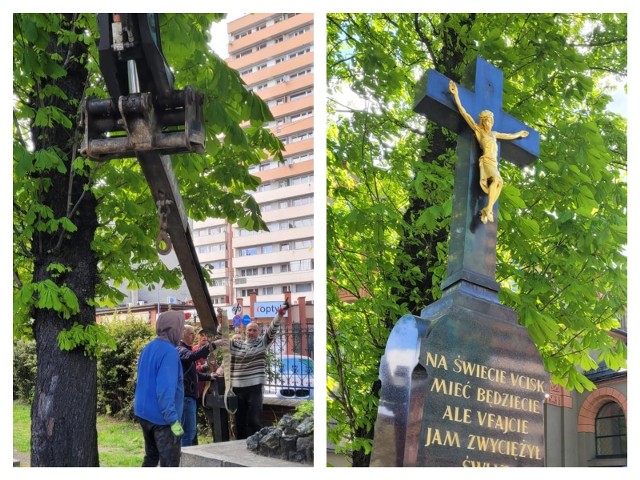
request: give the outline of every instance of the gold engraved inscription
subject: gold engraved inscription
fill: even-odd
[[[470,424],[472,420],[471,419],[471,409],[458,407],[458,406],[453,407],[448,405],[445,409],[442,419],[446,419],[454,422]]]
[[[442,393],[446,395],[458,397],[462,397],[467,399],[471,399],[471,394],[470,390],[471,388],[470,384],[463,384],[459,382],[455,382],[448,380],[441,379],[436,377],[432,385],[431,390],[438,393]]]
[[[426,366],[438,370],[444,370],[449,372],[438,377],[436,371],[429,390],[434,395],[442,395],[450,398],[451,402],[446,402],[444,410],[439,413],[441,420],[455,428],[438,428],[432,425],[426,428],[426,437],[424,447],[448,447],[474,451],[487,455],[493,455],[534,460],[542,460],[541,447],[534,442],[528,442],[526,436],[531,433],[530,423],[531,419],[520,418],[519,413],[525,415],[542,414],[542,398],[529,398],[528,394],[537,397],[545,392],[545,382],[539,379],[500,368],[463,359],[459,357],[451,359],[440,353],[426,352]],[[505,458],[503,462],[496,458],[473,457],[469,454],[459,465],[466,467],[506,467],[511,462]],[[460,425],[470,425],[476,432],[467,435],[468,431],[463,434],[467,436],[467,442],[463,443],[455,426],[459,428],[469,429]],[[483,387],[476,385],[474,379],[479,379]],[[485,434],[491,432],[501,436],[497,437]],[[454,379],[443,378],[454,374]],[[495,387],[486,389],[487,384]],[[517,436],[515,440],[508,437]]]
[[[498,430],[504,433],[516,432],[517,433],[528,434],[528,420],[491,413],[489,412],[477,411],[477,419],[479,425]]]
[[[426,444],[424,445],[427,447],[431,445],[450,446],[460,448],[461,444],[458,432],[452,432],[448,430],[445,430],[444,435],[440,430],[440,429],[428,427],[427,432]]]
[[[508,408],[536,413],[541,413],[540,406],[541,406],[540,401],[508,393],[504,393],[489,389],[482,388],[478,387],[476,400],[494,406],[499,406]]]
[[[511,441],[492,437],[487,437],[473,434],[469,434],[468,437],[467,449],[493,453],[512,457],[536,459],[537,460],[542,460],[540,452],[540,447],[526,442]]]

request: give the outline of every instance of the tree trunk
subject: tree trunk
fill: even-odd
[[[409,295],[414,287],[406,281],[402,289],[394,290],[400,302],[406,302],[411,313],[418,315],[422,309],[436,300],[433,294],[433,274],[429,270],[433,263],[437,261],[437,244],[447,240],[450,229],[444,228],[431,234],[425,234],[420,239],[403,237],[400,241],[400,248],[412,258],[419,259],[419,264],[422,274],[422,279],[418,283],[418,287],[423,295],[419,302],[412,301]],[[441,36],[445,46],[439,53],[439,58],[431,58],[435,69],[449,78],[459,81],[459,74],[455,72],[463,61],[466,46],[460,44],[459,36],[456,29],[449,26],[437,33]],[[441,127],[429,126],[430,150],[422,158],[423,162],[427,163],[435,161],[448,151],[456,148],[455,141],[447,138]],[[422,211],[432,205],[418,197],[410,197],[409,205],[404,215],[404,220],[410,223],[412,218],[418,218]],[[469,29],[475,21],[475,14],[470,14],[463,22]]]
[[[422,276],[415,286],[406,281],[401,283],[404,288],[392,290],[393,294],[397,296],[400,303],[406,302],[410,313],[419,315],[422,309],[436,300],[433,294],[433,273],[429,270],[438,259],[437,244],[447,240],[449,229],[443,228],[435,232],[418,237],[414,236],[410,238],[404,237],[400,238],[400,248],[407,254],[416,261],[421,270]],[[446,153],[448,149],[456,146],[447,141],[440,128],[435,127],[431,136],[431,149],[421,160],[426,163],[434,161],[442,155]],[[421,212],[432,206],[426,200],[412,196],[409,200],[409,205],[402,218],[408,223],[420,216]],[[422,294],[418,302],[412,300],[410,293],[417,286]]]
[[[34,109],[49,105],[59,107],[73,123],[70,130],[57,123],[47,128],[32,126],[32,141],[36,150],[55,148],[64,153],[67,172],[61,173],[54,168],[44,174],[51,182],[50,187],[42,189],[39,201],[51,208],[56,219],[67,216],[74,205],[78,204],[78,208],[70,218],[78,229],[73,233],[59,231],[52,233],[34,231],[31,247],[34,258],[33,282],[40,282],[48,279],[59,285],[66,285],[76,294],[80,308],[79,313],[69,319],[63,319],[59,312],[49,309],[34,309],[32,314],[37,356],[37,371],[34,398],[31,411],[31,466],[98,466],[96,418],[97,392],[97,361],[87,356],[81,347],[71,351],[60,351],[57,340],[60,332],[73,326],[75,322],[83,326],[95,323],[95,307],[88,304],[94,297],[97,278],[97,258],[91,247],[97,225],[96,200],[90,190],[83,192],[88,180],[84,175],[72,174],[71,160],[78,147],[76,131],[78,105],[83,95],[88,73],[84,66],[86,59],[86,47],[81,41],[70,45],[61,41],[54,32],[50,37],[48,53],[59,56],[65,63],[66,75],[60,78],[41,77],[35,86],[30,101]],[[55,84],[69,97],[64,101],[55,97],[45,97],[44,102],[37,95],[48,83]],[[61,29],[75,29],[76,15],[66,13]],[[60,263],[69,269],[65,274],[55,274],[47,268],[53,263]]]
[[[57,346],[57,334],[70,323],[52,314],[36,320],[35,332],[37,341],[37,371],[35,395],[32,405],[31,416],[32,425],[31,432],[31,466],[99,466],[98,455],[96,421],[97,385],[96,380],[96,359],[90,359],[78,350],[67,352],[61,351]]]

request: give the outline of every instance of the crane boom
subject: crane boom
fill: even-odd
[[[169,253],[173,247],[203,329],[209,334],[215,334],[218,323],[207,285],[190,233],[186,211],[173,170],[170,155],[182,153],[204,153],[205,138],[202,108],[203,96],[190,86],[180,91],[173,89],[173,76],[163,56],[157,14],[98,14],[100,67],[111,99],[88,99],[83,106],[84,135],[80,151],[85,156],[97,161],[136,157],[151,191],[161,219],[157,245],[160,254]]]

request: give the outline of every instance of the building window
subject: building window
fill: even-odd
[[[289,272],[291,271],[290,266],[289,264],[281,264],[280,267],[280,271],[281,273],[285,272]]]
[[[292,79],[299,77],[304,76],[311,73],[311,68],[307,68],[303,70],[302,70],[289,74],[289,78]]]
[[[313,91],[312,89],[306,89],[308,90],[300,91],[298,92],[290,95],[289,97],[289,101],[293,101],[310,95],[314,92]]]
[[[200,254],[204,254],[212,252],[222,251],[226,248],[225,244],[221,243],[222,244],[212,244],[202,245],[197,247],[197,252]]]
[[[310,283],[306,283],[302,284],[296,284],[295,287],[295,291],[296,293],[301,292],[308,292],[312,291],[312,284]]]
[[[272,295],[273,293],[273,287],[266,287],[262,289],[262,294],[265,295]]]
[[[250,54],[252,53],[252,49],[250,48],[236,54],[235,57],[237,59]]]
[[[288,55],[288,58],[291,59],[295,58],[295,57],[303,55],[311,52],[311,48],[309,47],[306,48],[292,53]]]
[[[313,259],[307,259],[303,260],[299,260],[290,262],[289,267],[290,267],[289,271],[305,271],[312,270],[313,268]]]
[[[209,268],[218,269],[226,268],[227,267],[227,263],[226,260],[223,260],[219,261],[209,262],[208,265]]]
[[[259,168],[261,170],[259,171],[264,171],[272,169],[279,167],[278,166],[277,162],[273,162],[269,161],[270,162],[262,163]]]
[[[596,417],[595,425],[596,455],[599,458],[616,457],[627,457],[627,451],[626,421],[621,407],[615,402],[609,402],[601,407]]]
[[[295,250],[314,247],[313,246],[313,240],[302,240],[298,241],[294,241],[294,248]]]

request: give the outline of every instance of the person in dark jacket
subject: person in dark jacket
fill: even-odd
[[[196,368],[196,361],[207,357],[211,351],[215,350],[216,346],[225,345],[228,341],[221,339],[216,340],[212,343],[206,342],[194,351],[193,346],[195,335],[194,327],[190,325],[185,325],[182,339],[176,348],[178,352],[184,373],[184,405],[181,420],[181,422],[185,432],[182,438],[181,446],[189,446],[193,445],[197,433],[196,410],[199,391],[199,381],[207,381],[212,379],[213,374],[199,372]]]
[[[156,324],[157,337],[144,347],[139,358],[137,370],[137,378],[134,401],[134,413],[142,429],[145,447],[145,452],[142,467],[156,467],[159,462],[161,467],[179,466],[181,453],[180,438],[184,432],[180,423],[183,407],[184,392],[183,373],[176,347],[182,335],[184,320],[184,313],[171,311],[160,314]]]

